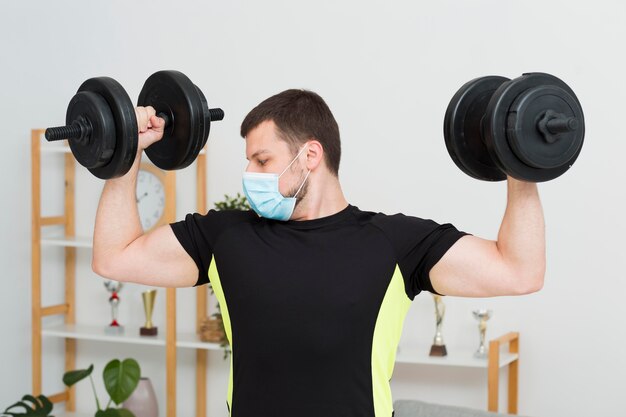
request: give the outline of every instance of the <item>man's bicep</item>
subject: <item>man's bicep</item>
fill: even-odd
[[[432,286],[438,293],[446,295],[470,297],[485,297],[510,294],[511,282],[514,278],[515,274],[504,261],[495,241],[483,239],[472,235],[466,235],[454,243],[435,265],[431,269],[429,274]]]
[[[118,278],[110,277],[114,279],[138,283],[151,286],[164,287],[190,287],[197,283],[199,271],[195,261],[183,247],[174,233],[170,224],[159,227],[152,231],[143,235],[131,243],[116,260],[117,265],[113,267],[112,272]]]

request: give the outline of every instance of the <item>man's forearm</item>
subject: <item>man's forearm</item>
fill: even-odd
[[[506,211],[498,235],[498,248],[503,257],[513,270],[519,279],[520,291],[524,292],[535,291],[541,288],[545,271],[545,229],[543,212],[536,184],[519,181],[509,177],[507,184],[508,191]]]
[[[140,222],[136,200],[136,188],[137,176],[141,159],[141,151],[139,151],[131,169],[124,176],[106,181],[100,199],[96,215],[93,243],[93,269],[102,271],[113,258],[137,238],[144,233]]]

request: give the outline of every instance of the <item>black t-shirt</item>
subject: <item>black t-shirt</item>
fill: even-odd
[[[389,384],[404,320],[412,299],[423,290],[434,292],[428,272],[455,242],[465,234],[451,225],[399,214],[391,215],[362,211],[351,205],[336,214],[314,220],[280,222],[259,217],[252,211],[209,211],[206,215],[188,214],[184,220],[170,225],[183,247],[195,261],[200,271],[196,286],[210,281],[220,305],[225,328],[232,350],[227,404],[231,417],[387,417],[392,416],[392,398]]]

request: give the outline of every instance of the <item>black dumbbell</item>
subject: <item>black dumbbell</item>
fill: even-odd
[[[135,159],[138,143],[138,129],[134,107],[128,95],[118,82],[108,77],[96,77],[84,82],[69,103],[66,115],[67,126],[46,129],[45,136],[48,141],[67,139],[71,150],[78,162],[100,179],[116,178],[128,172]],[[224,116],[222,109],[209,109],[205,96],[185,75],[177,71],[160,71],[148,78],[140,94],[138,106],[153,106],[166,123],[163,138],[146,149],[146,154],[155,165],[166,170],[183,169],[193,162],[208,139],[211,121],[222,120]]]
[[[163,169],[169,170],[185,168],[193,162],[206,143],[209,135],[211,121],[218,121],[223,119],[225,113],[220,109],[209,109],[206,98],[200,89],[192,83],[190,79],[181,72],[169,70],[156,72],[147,79],[139,95],[138,106],[151,106],[155,108],[157,115],[165,120],[166,124],[163,139],[155,143],[146,149],[146,154],[155,165]]]
[[[475,178],[490,181],[502,181],[507,175],[524,181],[539,182],[551,180],[565,173],[573,164],[581,151],[584,139],[584,116],[580,103],[571,88],[561,80],[551,75],[542,73],[528,73],[512,80],[504,77],[490,76],[473,79],[460,88],[449,103],[444,120],[444,136],[447,149],[454,162],[465,173]]]

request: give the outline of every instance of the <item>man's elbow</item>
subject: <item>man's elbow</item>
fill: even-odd
[[[541,270],[526,273],[521,275],[517,277],[516,281],[515,290],[515,295],[526,295],[534,293],[539,291],[543,288],[545,275],[545,269],[539,269]]]
[[[92,259],[91,267],[93,272],[98,275],[105,278],[109,277],[110,273],[108,268],[104,261],[101,259],[94,256]]]
[[[109,279],[117,281],[124,281],[119,273],[117,273],[114,267],[114,263],[110,260],[104,259],[102,257],[98,257],[94,256],[91,263],[92,271],[99,276]]]
[[[544,282],[544,277],[545,276],[541,275],[528,280],[524,289],[524,290],[521,295],[525,295],[534,293],[539,291],[543,288]]]

